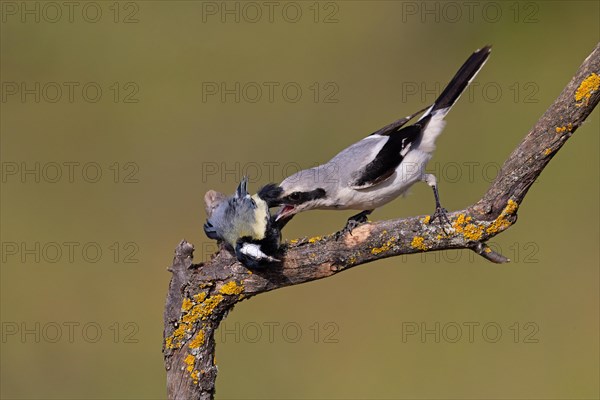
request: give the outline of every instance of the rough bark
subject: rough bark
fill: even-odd
[[[184,240],[179,244],[170,270],[172,274],[164,315],[164,343],[163,350],[167,372],[167,390],[169,399],[210,399],[214,397],[217,368],[214,364],[215,339],[214,333],[222,319],[240,300],[268,291],[327,277],[356,266],[380,259],[405,254],[450,249],[470,249],[493,262],[506,262],[505,258],[485,245],[486,241],[505,230],[516,222],[518,208],[531,186],[547,164],[591,113],[600,99],[600,43],[582,64],[573,78],[506,161],[489,189],[477,203],[465,209],[447,214],[453,226],[444,231],[438,223],[428,224],[430,216],[424,216],[367,223],[336,240],[334,236],[293,241],[285,245],[285,253],[282,265],[276,268],[250,272],[224,249],[217,253],[205,264],[192,264],[193,246]]]

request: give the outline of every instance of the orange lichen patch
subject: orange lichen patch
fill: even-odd
[[[297,244],[299,241],[299,239],[292,239],[288,242],[291,244]]]
[[[189,346],[190,349],[196,349],[201,347],[204,343],[205,337],[204,332],[205,331],[199,330],[195,337],[190,341]]]
[[[193,383],[197,385],[199,382],[199,371],[195,370],[193,371],[192,371],[191,375],[190,375],[193,381]]]
[[[174,331],[171,336],[165,339],[165,346],[171,349],[175,348],[179,348],[187,330],[187,324],[179,323],[178,327]]]
[[[494,234],[507,228],[512,224],[506,217],[510,215],[514,215],[518,208],[518,204],[511,199],[509,199],[506,206],[502,211],[499,217],[495,220],[485,229],[488,234]]]
[[[222,294],[229,295],[238,295],[242,293],[244,289],[244,285],[238,285],[235,281],[231,281],[222,286],[219,292]]]
[[[194,296],[194,302],[197,303],[202,303],[205,299],[207,295],[205,292],[201,292]]]
[[[193,301],[187,298],[185,298],[182,303],[181,311],[184,312],[186,312],[190,310],[193,306]]]
[[[203,303],[198,306],[200,307],[199,314],[201,319],[206,320],[212,313],[217,306],[224,298],[222,295],[218,294],[208,298]]]
[[[556,133],[560,133],[571,132],[573,127],[574,126],[570,123],[565,126],[555,128]]]
[[[517,203],[511,199],[509,199],[507,203],[507,205],[503,211],[503,213],[510,214],[514,214],[517,210],[519,206],[518,203]]]
[[[319,241],[323,238],[320,236],[316,236],[314,237],[313,237],[309,239],[308,240],[309,243],[314,243]]]
[[[427,247],[424,242],[424,238],[420,236],[415,236],[412,240],[411,242],[411,246],[414,248],[424,251],[427,250]]]
[[[592,94],[597,91],[600,87],[600,76],[595,73],[593,73],[584,79],[577,89],[575,95],[575,101],[578,102],[585,100],[586,107]],[[585,103],[583,102],[577,105],[580,106]]]
[[[188,372],[192,372],[194,369],[195,362],[195,358],[193,355],[189,354],[188,354],[184,361],[187,366],[186,369]]]
[[[457,218],[453,221],[452,226],[453,226],[455,230],[457,226],[460,225],[464,225],[467,219],[464,214],[459,214]]]
[[[194,369],[195,362],[195,358],[193,355],[189,354],[185,359],[184,361],[187,366],[186,369],[190,374],[190,378],[191,377],[194,384],[198,384],[199,380],[199,375],[198,371]]]
[[[187,325],[191,325],[198,320],[198,315],[197,310],[196,308],[192,308],[191,312],[184,314],[181,318],[182,326],[183,324]]]
[[[182,306],[182,311],[183,313],[177,327],[171,335],[165,339],[165,344],[166,348],[173,349],[181,347],[187,335],[192,333],[194,324],[199,321],[208,319],[212,314],[217,305],[225,298],[221,293],[207,298],[205,291],[193,296],[193,300],[185,298],[183,302],[186,306]],[[190,302],[194,305],[188,308],[187,303]]]
[[[547,156],[552,153],[552,149],[548,148],[547,147],[544,151],[544,155]]]
[[[427,215],[429,216],[425,216],[422,220],[423,223],[425,224],[429,224],[430,220],[431,220],[431,216]]]
[[[376,255],[380,254],[381,253],[389,251],[393,246],[396,241],[396,238],[392,237],[387,241],[380,247],[376,247],[371,249],[371,254]]]
[[[463,214],[461,214],[452,222],[452,226],[457,234],[461,234],[467,239],[473,241],[477,241],[481,239],[484,230],[483,226],[476,225],[469,222],[473,219],[471,217],[467,217]]]

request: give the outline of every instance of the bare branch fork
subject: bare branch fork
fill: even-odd
[[[547,164],[591,113],[600,99],[600,44],[598,44],[556,100],[547,110],[505,162],[493,184],[478,202],[463,210],[449,213],[452,228],[446,234],[438,224],[428,224],[429,216],[375,222],[362,225],[336,241],[333,236],[293,241],[286,246],[283,264],[277,268],[251,272],[242,265],[228,251],[221,251],[205,264],[192,264],[193,246],[184,240],[177,246],[173,263],[169,269],[172,273],[164,315],[164,343],[163,350],[167,372],[167,390],[169,399],[210,399],[214,397],[217,368],[214,363],[215,343],[214,334],[221,321],[237,302],[261,293],[334,275],[347,269],[383,258],[419,252],[453,249],[470,249],[494,262],[506,262],[505,258],[485,245],[486,241],[505,230],[516,222],[518,208],[531,186]]]

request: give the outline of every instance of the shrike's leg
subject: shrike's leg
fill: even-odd
[[[361,224],[367,222],[368,218],[368,214],[369,215],[374,211],[372,210],[364,210],[357,214],[350,217],[347,221],[347,226],[355,223],[357,225],[356,226]]]
[[[348,218],[346,225],[342,230],[336,233],[336,238],[338,239],[345,234],[350,232],[358,226],[368,221],[368,217],[374,210],[364,210],[359,213]]]
[[[432,174],[423,174],[422,180],[428,184],[433,190],[434,195],[436,204],[436,209],[430,221],[431,224],[437,219],[439,219],[440,223],[444,223],[451,224],[448,218],[447,214],[447,210],[442,207],[440,203],[436,177]]]

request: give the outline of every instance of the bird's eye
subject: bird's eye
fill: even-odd
[[[301,193],[299,192],[294,192],[289,195],[289,199],[294,202],[297,202],[301,200]]]

